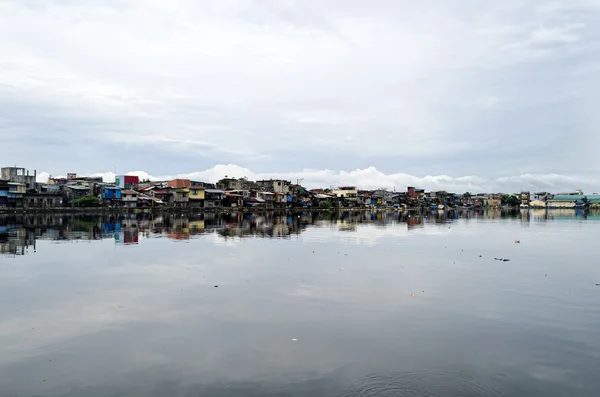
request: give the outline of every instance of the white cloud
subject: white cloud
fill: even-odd
[[[364,189],[372,189],[383,188],[400,191],[405,191],[408,186],[423,188],[429,191],[444,190],[460,193],[468,191],[475,193],[486,192],[518,192],[523,190],[530,191],[572,191],[576,189],[583,189],[591,193],[600,190],[600,175],[571,176],[556,174],[527,174],[489,178],[474,176],[464,176],[456,177],[445,175],[439,175],[417,176],[403,173],[387,174],[380,171],[373,167],[349,171],[315,170],[306,169],[297,172],[277,173],[265,173],[255,172],[250,169],[230,164],[221,164],[202,171],[170,175],[151,175],[144,171],[128,171],[126,175],[138,175],[140,179],[159,180],[168,180],[176,178],[184,178],[213,183],[226,176],[238,178],[245,177],[251,180],[260,180],[273,178],[289,180],[294,183],[299,181],[304,186],[311,188],[326,188],[332,186],[354,185]],[[93,173],[92,176],[102,176],[105,182],[114,182],[115,172]],[[47,173],[38,173],[38,180]]]
[[[134,150],[159,151],[164,162],[181,168],[182,154],[201,158],[203,167],[227,161],[276,171],[293,153],[303,153],[304,164],[299,167],[311,167],[318,157],[320,168],[372,165],[386,170],[417,161],[428,166],[427,172],[467,172],[470,166],[446,160],[473,157],[479,152],[499,153],[493,161],[511,172],[521,172],[509,159],[526,152],[506,139],[495,139],[508,131],[534,141],[549,154],[563,132],[557,125],[564,119],[575,122],[572,110],[584,100],[578,92],[595,81],[593,76],[569,71],[596,61],[598,30],[591,21],[599,9],[589,0],[557,1],[541,4],[535,1],[510,0],[500,3],[453,4],[382,0],[375,5],[366,1],[268,1],[256,0],[204,1],[104,0],[82,3],[49,0],[42,3],[6,0],[0,3],[0,107],[0,128],[13,134],[5,143],[8,163],[33,163],[35,168],[49,169],[43,158],[28,147],[34,141],[44,153],[47,146],[68,168],[75,169],[81,159],[65,155],[103,146],[118,151],[119,168],[157,169],[153,158],[124,155]],[[562,156],[562,170],[576,171],[581,161],[572,156]],[[90,169],[106,169],[106,156],[89,156]],[[479,159],[477,169],[489,175],[496,165]],[[539,171],[541,151],[527,162],[530,171]],[[579,125],[578,132],[589,137],[589,129]],[[557,108],[548,108],[550,97]],[[595,154],[586,147],[585,155]]]

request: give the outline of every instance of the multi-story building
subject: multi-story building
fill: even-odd
[[[520,201],[522,206],[528,206],[530,201],[530,192],[529,192],[524,191],[520,193]]]
[[[126,189],[121,191],[121,202],[124,207],[131,208],[136,208],[138,200],[139,194],[137,191],[133,190]]]
[[[17,167],[5,167],[1,169],[1,173],[0,177],[9,181],[10,182],[24,184],[27,190],[31,190],[35,189],[36,185],[36,181],[37,173],[35,169],[32,174],[28,169]]]
[[[352,203],[356,204],[358,200],[358,190],[356,186],[343,186],[336,189],[332,190],[331,194],[335,195],[336,197]]]
[[[115,177],[115,182],[114,184],[122,189],[133,190],[137,190],[139,183],[139,177],[134,175],[121,175]]]
[[[204,206],[205,194],[205,189],[203,186],[193,185],[195,186],[190,186],[189,191],[189,206],[192,207],[202,207]]]

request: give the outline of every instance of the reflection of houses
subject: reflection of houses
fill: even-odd
[[[138,222],[135,218],[133,219],[125,219],[121,220],[120,225],[119,231],[114,234],[114,238],[116,243],[125,245],[138,244],[139,240],[139,235]]]
[[[168,236],[170,239],[181,240],[188,240],[190,236],[189,223],[188,218],[173,218],[171,226],[168,232]]]
[[[29,233],[19,224],[8,223],[0,222],[0,254],[5,255],[24,255],[29,247],[32,246],[35,250],[35,237],[33,233]]]
[[[205,229],[205,223],[203,219],[196,220],[190,219],[189,222],[189,230],[191,235],[201,234],[204,233]]]

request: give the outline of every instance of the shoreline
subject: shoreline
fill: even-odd
[[[397,208],[391,207],[369,208],[360,207],[338,208],[305,208],[301,207],[287,208],[268,208],[246,207],[239,208],[233,207],[203,208],[205,207],[193,208],[116,208],[101,207],[79,208],[70,207],[50,208],[14,208],[10,209],[6,208],[0,208],[0,215],[37,214],[126,214],[149,213],[231,213],[235,212],[244,213],[293,213],[316,212],[388,212],[392,211],[397,212],[416,212],[416,213],[441,211],[446,212],[480,210],[502,210],[513,211],[522,209],[518,207],[492,208],[472,208],[460,207],[443,210],[439,210],[419,207],[413,208]]]

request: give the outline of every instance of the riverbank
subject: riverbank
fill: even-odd
[[[487,209],[494,210],[508,210],[510,211],[519,210],[519,206],[515,207],[495,208],[484,208],[462,207],[452,208],[444,210],[432,210],[426,207],[399,208],[395,207],[379,207],[375,208],[355,207],[331,208],[309,208],[303,207],[285,208],[245,207],[237,208],[233,207],[195,208],[168,208],[162,207],[158,208],[122,208],[100,207],[88,207],[84,208],[78,207],[38,208],[0,208],[0,215],[21,214],[125,214],[148,213],[230,213],[234,212],[247,213],[293,213],[316,212],[338,212],[342,211],[351,212],[383,212],[396,211],[422,213],[420,212],[441,211],[449,212],[456,211],[463,211]]]

